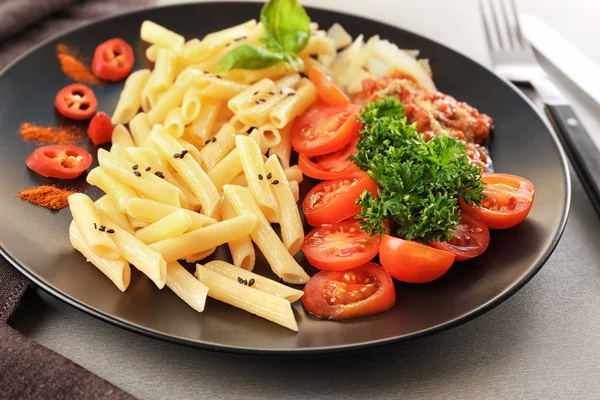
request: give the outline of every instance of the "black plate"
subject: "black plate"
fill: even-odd
[[[0,122],[2,142],[0,149],[0,208],[2,215],[0,238],[3,253],[16,267],[44,289],[75,307],[114,324],[158,338],[192,346],[235,352],[282,353],[331,351],[370,346],[410,339],[451,327],[475,317],[499,304],[517,291],[540,269],[555,247],[564,228],[569,206],[570,184],[564,156],[548,126],[527,100],[513,87],[479,64],[437,43],[401,29],[355,16],[309,8],[311,18],[325,28],[338,21],[354,36],[363,33],[367,37],[377,34],[403,47],[420,49],[422,56],[430,59],[438,89],[471,104],[495,119],[495,129],[491,152],[497,171],[527,176],[536,186],[535,204],[526,222],[513,229],[493,232],[490,246],[482,256],[470,262],[455,265],[448,274],[430,285],[397,285],[397,304],[392,310],[378,315],[341,322],[320,321],[306,314],[298,303],[294,308],[300,331],[296,333],[209,298],[205,312],[199,315],[167,289],[161,291],[139,273],[133,273],[131,287],[122,295],[108,279],[71,248],[68,238],[69,210],[53,212],[21,201],[14,196],[20,189],[51,182],[27,171],[23,161],[36,148],[33,143],[24,142],[15,132],[24,120],[53,126],[59,122],[53,107],[53,99],[58,90],[72,82],[60,71],[55,52],[56,43],[63,42],[79,48],[83,54],[91,56],[96,45],[112,37],[122,37],[134,46],[137,59],[135,69],[148,65],[143,56],[146,47],[139,39],[140,24],[148,18],[191,38],[257,17],[260,9],[259,3],[202,3],[150,9],[98,21],[49,40],[9,66],[0,76]],[[123,84],[110,84],[96,90],[101,110],[112,112]],[[87,187],[81,177],[73,184],[81,190]],[[257,269],[267,271],[264,264]]]

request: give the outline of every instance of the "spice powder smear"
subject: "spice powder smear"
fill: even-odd
[[[78,56],[76,51],[63,43],[58,43],[57,48],[58,58],[63,72],[72,79],[82,83],[86,83],[96,85],[101,84],[97,77],[93,74],[89,68],[84,62],[82,58]]]
[[[68,206],[68,197],[72,194],[77,192],[76,190],[64,189],[49,185],[40,185],[42,186],[37,186],[20,191],[17,195],[21,200],[54,210],[59,210],[67,206]]]
[[[52,127],[39,126],[31,123],[26,122],[21,125],[18,133],[25,141],[32,141],[41,144],[53,143],[62,145],[75,144],[84,138],[85,132],[77,126],[64,126],[56,128]]]

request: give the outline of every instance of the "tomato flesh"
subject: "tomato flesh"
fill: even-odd
[[[56,96],[55,101],[55,106],[60,114],[68,118],[78,120],[84,120],[90,118],[96,111],[98,104],[97,100],[92,90],[87,86],[80,84],[71,84],[60,90]]]
[[[302,299],[302,304],[306,311],[318,317],[326,319],[337,320],[352,318],[379,313],[387,310],[394,306],[396,299],[395,291],[391,277],[385,270],[375,263],[366,263],[360,266],[344,271],[322,271],[311,277],[304,289],[304,295]]]
[[[490,236],[488,227],[480,218],[472,214],[465,212],[461,212],[461,219],[454,232],[454,238],[447,242],[434,242],[430,244],[434,248],[447,251],[455,255],[455,261],[462,261],[473,258],[482,254],[488,246],[490,241]]]
[[[400,281],[410,283],[425,283],[437,279],[446,273],[453,263],[455,259],[455,255],[447,251],[435,249],[426,245],[412,241],[405,240],[385,234],[381,240],[379,256],[382,267],[389,272],[391,276]]]
[[[134,63],[134,56],[133,51],[130,45],[122,39],[118,38],[113,38],[101,44],[96,48],[92,64],[92,72],[101,79],[112,81],[119,81],[124,79],[129,75]]]
[[[323,224],[340,222],[357,214],[360,212],[360,206],[356,206],[356,201],[364,190],[370,191],[373,196],[377,196],[377,183],[369,177],[366,173],[359,171],[346,177],[322,182],[311,189],[305,197],[302,204],[302,209],[308,223],[313,226],[319,226]]]
[[[316,157],[315,162],[303,154],[299,154],[298,165],[303,174],[316,179],[327,180],[341,178],[359,170],[357,166],[353,164],[349,157],[356,153],[356,140],[349,143],[341,149],[332,153]]]
[[[65,145],[53,145],[38,148],[27,158],[26,163],[27,167],[33,171],[45,177],[63,179],[73,179],[79,176],[91,165],[92,159],[91,155],[85,150],[75,146]]]
[[[484,198],[477,207],[471,204],[467,204],[459,198],[462,209],[477,216],[491,229],[504,229],[512,227],[522,222],[527,216],[531,209],[535,194],[534,185],[526,179],[519,176],[507,174],[496,173],[484,175],[482,179],[485,186],[483,192]]]
[[[308,76],[311,81],[316,87],[319,98],[329,105],[343,105],[350,104],[350,99],[341,89],[336,86],[329,76],[316,67],[312,67],[309,71]]]
[[[331,153],[340,149],[357,137],[360,126],[357,118],[361,110],[359,106],[352,104],[345,105],[319,105],[310,109],[296,119],[292,129],[292,145],[295,151],[310,157]]]
[[[111,121],[110,117],[106,114],[102,112],[98,112],[92,119],[89,124],[87,133],[90,138],[95,145],[98,145],[110,142],[112,139],[112,135],[114,128]]]
[[[360,227],[356,221],[349,221],[333,224],[326,224],[314,229],[305,237],[302,249],[305,256],[311,265],[324,270],[343,270],[355,267],[371,260],[377,255],[379,248],[379,236],[373,236],[361,231]]]

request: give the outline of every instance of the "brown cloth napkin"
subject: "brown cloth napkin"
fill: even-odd
[[[0,399],[133,399],[130,395],[76,364],[56,353],[26,338],[6,324],[18,305],[21,299],[32,285],[30,281],[10,265],[5,259],[0,256]],[[152,4],[154,0],[91,0],[80,2],[73,0],[0,0],[0,70],[17,57],[35,45],[56,34],[91,20],[111,14]]]

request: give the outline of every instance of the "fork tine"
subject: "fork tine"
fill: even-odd
[[[485,7],[486,0],[479,0],[479,9],[481,17],[483,22],[486,41],[489,49],[495,49],[495,45],[492,39],[492,28],[488,19],[488,16]]]
[[[500,20],[502,20],[504,27],[506,31],[507,42],[508,48],[517,48],[521,45],[518,42],[514,27],[518,24],[518,20],[516,18],[516,14],[514,11],[514,5],[513,0],[500,0]]]
[[[491,11],[499,44],[501,49],[510,49],[510,43],[507,42],[504,34],[502,34],[507,32],[505,30],[503,33],[503,26],[506,25],[502,23],[505,19],[503,13],[501,9],[502,7],[498,11],[498,3],[492,0],[490,0],[489,7]]]
[[[520,23],[517,6],[516,5],[515,0],[508,0],[510,7],[512,11],[512,17],[514,21],[514,28],[513,32],[515,36],[515,39],[521,48],[526,48],[528,43],[525,39],[520,27]]]

